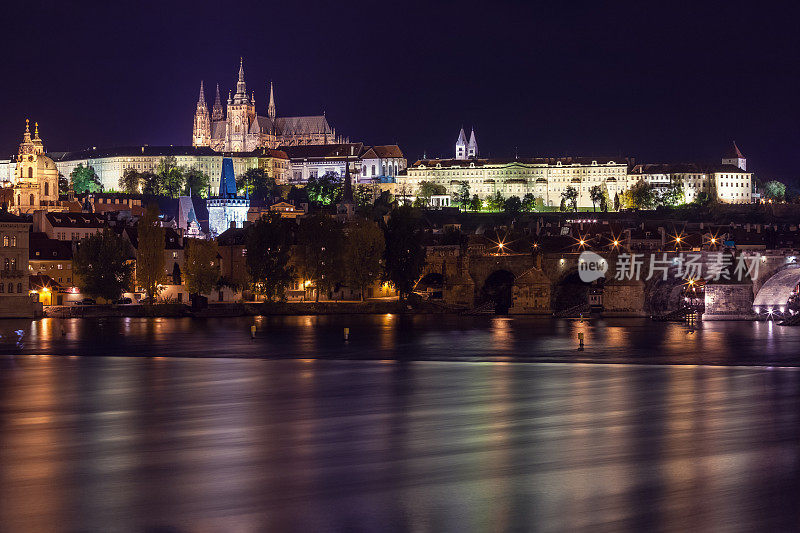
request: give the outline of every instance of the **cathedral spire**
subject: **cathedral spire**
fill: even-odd
[[[202,79],[201,81],[200,90],[198,102],[198,107],[203,106],[205,108],[206,104],[204,96],[204,83]]]
[[[456,144],[455,160],[463,160],[467,159],[467,142],[465,132],[462,125]]]
[[[204,82],[201,80],[200,90],[194,120],[192,144],[194,147],[201,146],[209,146],[211,137],[210,120],[208,109],[204,95]]]
[[[23,142],[26,143],[30,143],[31,139],[29,127],[29,119],[26,118],[26,126],[23,138]]]
[[[247,102],[246,87],[244,77],[243,62],[243,58],[240,57],[240,65],[237,84],[236,93],[234,96],[234,101],[238,104]]]
[[[212,109],[211,119],[214,121],[219,121],[223,120],[223,109],[220,96],[219,84],[216,84],[216,94],[214,103]]]
[[[478,148],[474,128],[472,128],[469,139],[467,147],[467,157],[471,159],[478,157]]]
[[[268,105],[268,115],[270,119],[275,119],[276,115],[276,109],[274,99],[273,88],[273,84],[274,83],[270,82],[269,104]]]

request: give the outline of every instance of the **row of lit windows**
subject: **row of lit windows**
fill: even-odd
[[[13,247],[17,246],[17,241],[16,236],[12,236],[4,235],[2,240],[3,244],[3,247]]]

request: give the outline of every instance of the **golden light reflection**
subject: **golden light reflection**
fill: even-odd
[[[511,352],[513,349],[513,319],[502,317],[497,317],[492,320],[492,344],[495,351],[504,352]]]

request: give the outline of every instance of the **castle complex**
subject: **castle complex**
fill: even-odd
[[[248,97],[244,75],[243,63],[241,59],[235,94],[228,93],[226,112],[223,108],[218,84],[214,103],[209,114],[205,98],[203,82],[201,80],[199,97],[193,123],[192,145],[198,147],[209,147],[218,152],[249,152],[261,147],[272,148],[283,146],[330,144],[342,141],[337,136],[324,115],[289,117],[278,117],[277,114],[272,83],[269,89],[269,102],[266,116],[257,115],[254,92]]]
[[[658,189],[663,189],[674,183],[681,184],[686,202],[691,202],[699,193],[704,192],[724,203],[750,203],[752,199],[752,173],[746,172],[746,160],[735,144],[717,165],[688,164],[678,165],[633,165],[625,158],[576,157],[500,158],[480,158],[474,129],[468,141],[462,127],[456,142],[454,157],[450,159],[420,159],[396,177],[398,193],[414,195],[422,182],[433,183],[444,187],[448,195],[456,194],[462,185],[467,183],[470,193],[484,200],[499,193],[506,199],[512,196],[523,197],[527,194],[540,198],[545,206],[554,207],[559,205],[564,191],[570,186],[578,192],[577,207],[593,207],[591,193],[592,187],[599,186],[605,190],[610,198],[620,195],[641,180]]]

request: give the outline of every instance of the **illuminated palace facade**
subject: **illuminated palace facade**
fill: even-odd
[[[414,195],[422,181],[443,185],[450,195],[457,193],[463,183],[468,183],[470,195],[477,195],[483,200],[499,193],[505,198],[513,196],[523,197],[529,193],[542,200],[545,206],[558,206],[567,187],[573,187],[578,193],[577,206],[587,208],[593,207],[590,192],[594,186],[605,187],[611,200],[642,179],[657,189],[678,181],[683,187],[686,201],[691,201],[702,191],[724,203],[750,203],[752,199],[752,174],[746,171],[746,160],[736,146],[722,160],[720,165],[630,165],[626,158],[555,157],[499,159],[479,157],[474,130],[468,142],[462,128],[456,143],[455,157],[451,159],[419,159],[403,173],[397,176],[397,193],[404,195]]]
[[[228,93],[227,106],[223,109],[218,84],[216,88],[215,100],[210,112],[206,103],[203,82],[200,85],[200,92],[193,123],[192,145],[198,147],[207,147],[220,152],[249,152],[259,148],[276,148],[280,146],[289,146],[331,144],[344,141],[336,136],[335,129],[331,127],[324,115],[289,117],[278,117],[272,82],[269,88],[269,101],[266,115],[258,115],[256,109],[255,92],[248,96],[244,76],[243,62],[241,60],[235,94]]]

